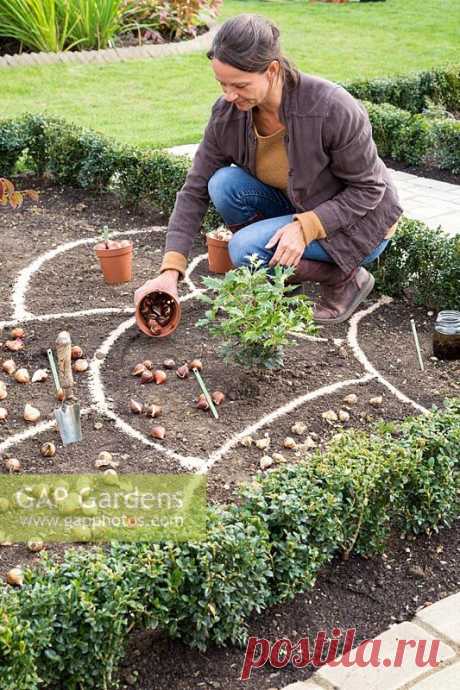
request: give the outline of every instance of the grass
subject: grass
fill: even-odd
[[[28,111],[62,116],[79,124],[91,127],[121,141],[143,147],[162,147],[199,141],[213,101],[219,94],[208,60],[203,54],[102,65],[52,65],[41,68],[0,69],[0,118]],[[310,3],[306,0],[225,0],[220,16],[220,22],[243,11],[264,14],[280,26],[284,51],[304,71],[335,80],[349,80],[361,77],[383,76],[431,68],[460,60],[460,10],[458,0],[388,0],[384,3],[352,3],[344,5]]]

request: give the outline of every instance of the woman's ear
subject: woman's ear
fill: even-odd
[[[280,64],[278,60],[273,60],[267,69],[268,74],[271,87],[273,84],[278,78],[280,73]]]

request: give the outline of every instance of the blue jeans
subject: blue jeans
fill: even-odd
[[[267,265],[276,248],[266,249],[265,246],[278,229],[291,222],[296,211],[287,196],[277,189],[263,183],[237,166],[230,166],[219,169],[209,180],[208,189],[210,197],[216,209],[223,219],[225,224],[235,231],[229,245],[230,257],[234,266],[248,265],[248,256],[255,254]],[[302,258],[317,261],[335,263],[331,257],[318,241],[314,240],[306,247]],[[362,261],[361,265],[368,265],[382,253],[390,241],[384,240]]]

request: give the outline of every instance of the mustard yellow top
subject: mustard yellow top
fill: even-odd
[[[266,136],[260,135],[254,124],[254,130],[257,138],[256,159],[256,176],[261,182],[276,188],[286,194],[288,185],[288,178],[289,164],[284,141],[285,127],[270,135]],[[293,219],[300,222],[306,247],[313,240],[323,239],[327,237],[326,232],[318,216],[312,211],[308,211],[294,214]],[[171,269],[178,270],[182,276],[186,273],[187,258],[178,252],[170,251],[165,254],[160,271]],[[386,232],[385,239],[389,239],[396,231],[397,223]]]

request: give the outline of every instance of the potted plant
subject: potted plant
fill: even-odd
[[[219,226],[216,230],[212,231],[207,234],[208,259],[209,268],[210,272],[222,274],[225,273],[233,268],[228,251],[228,243],[232,236],[232,232],[224,226]]]
[[[228,272],[224,278],[204,277],[203,281],[206,287],[214,291],[214,298],[204,293],[198,298],[210,305],[203,318],[197,322],[196,326],[206,326],[211,334],[219,338],[219,349],[226,363],[232,361],[243,367],[275,369],[283,366],[284,347],[294,343],[289,338],[290,333],[314,334],[318,330],[314,324],[312,306],[308,298],[303,295],[294,296],[290,294],[295,289],[295,285],[286,285],[286,279],[294,274],[294,269],[277,266],[271,271],[262,265],[261,259],[254,255],[250,260],[250,266],[244,266]]]
[[[115,241],[110,239],[110,233],[108,227],[104,226],[101,231],[102,241],[95,246],[95,250],[104,276],[105,282],[109,284],[118,284],[132,281],[132,262],[133,246],[131,241],[127,240]]]

